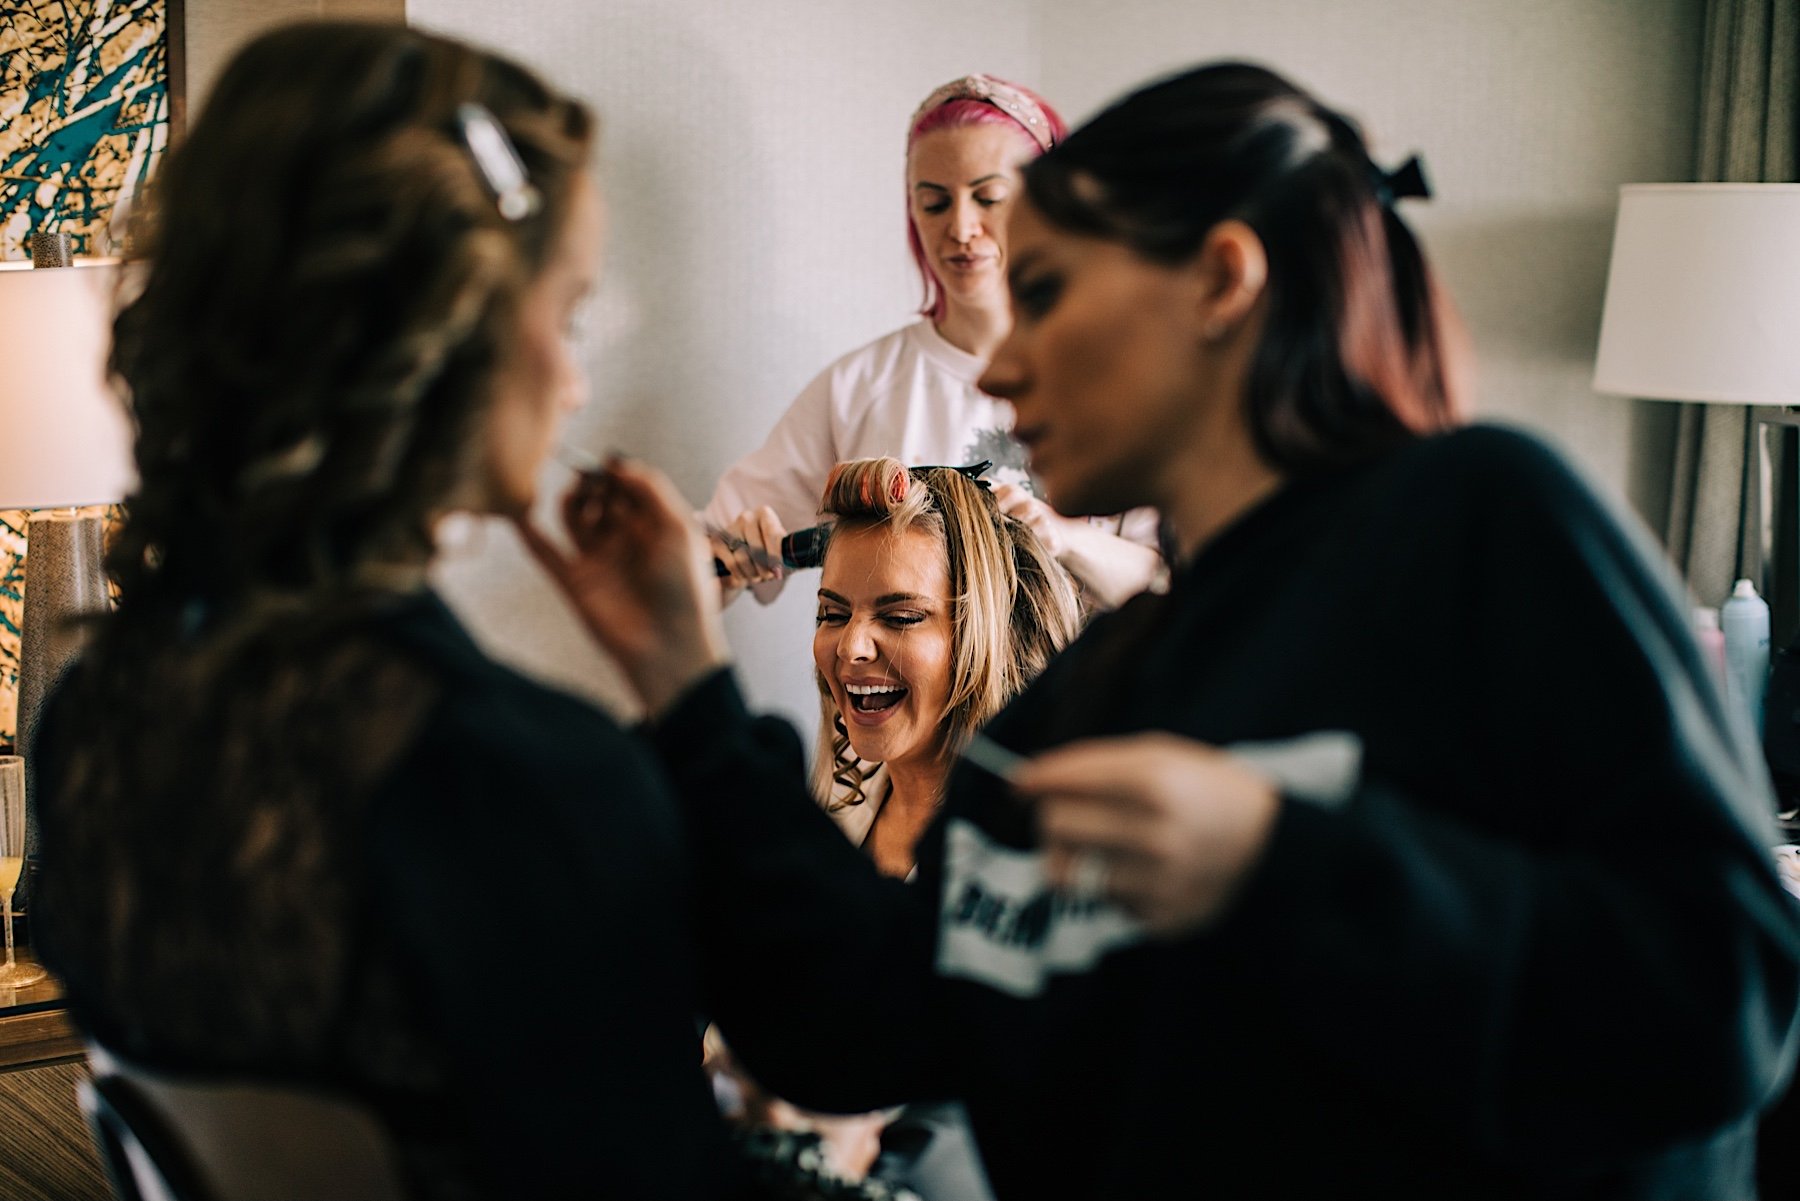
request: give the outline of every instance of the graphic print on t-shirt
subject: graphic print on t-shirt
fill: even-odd
[[[1001,843],[965,816],[947,822],[937,970],[940,976],[969,979],[1015,997],[1031,997],[1043,991],[1051,976],[1083,973],[1094,968],[1107,953],[1145,938],[1141,924],[1112,902],[1060,892],[1050,885],[1042,848],[1020,849]],[[1330,730],[1277,741],[1233,743],[1224,749],[1272,782],[1286,798],[1329,808],[1347,805],[1362,777],[1363,744],[1353,732]]]

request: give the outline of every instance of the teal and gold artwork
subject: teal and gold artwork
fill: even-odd
[[[0,0],[0,259],[26,258],[29,236],[37,231],[71,233],[77,256],[114,254],[118,239],[108,225],[120,198],[134,196],[151,174],[169,138],[171,106],[167,0]]]

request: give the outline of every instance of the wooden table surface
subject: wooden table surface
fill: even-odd
[[[109,1201],[111,1194],[76,1099],[76,1084],[86,1073],[82,1043],[62,1003],[60,989],[54,979],[49,979],[21,989],[0,989],[0,1197],[24,1201]]]
[[[0,989],[0,1071],[48,1065],[79,1058],[83,1051],[81,1039],[75,1030],[62,1003],[60,988],[52,977],[20,989]],[[19,962],[29,962],[29,951],[18,953]]]

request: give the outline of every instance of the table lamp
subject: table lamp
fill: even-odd
[[[1740,576],[1752,577],[1781,611],[1792,608],[1796,583],[1791,534],[1781,540],[1771,563],[1764,564],[1764,478],[1761,434],[1764,426],[1800,426],[1800,330],[1800,184],[1631,184],[1622,188],[1593,385],[1596,391],[1639,398],[1747,406],[1738,515]],[[1776,652],[1766,708],[1764,747],[1787,809],[1800,786],[1800,660],[1793,651]],[[1764,577],[1766,568],[1777,569],[1772,588]]]
[[[29,805],[31,733],[45,695],[78,646],[68,618],[105,607],[108,599],[102,561],[103,515],[80,508],[120,501],[134,481],[129,427],[122,405],[104,378],[118,265],[115,261],[95,260],[64,266],[35,268],[24,262],[0,262],[0,329],[5,331],[9,349],[0,359],[0,509],[32,509],[28,524],[20,649],[17,745],[27,761]]]
[[[1598,392],[1642,398],[1743,405],[1800,405],[1800,184],[1636,184],[1622,187],[1593,385]]]
[[[1621,194],[1593,385],[1598,392],[1641,398],[1750,406],[1800,406],[1800,184],[1720,184],[1626,184]],[[1761,529],[1762,478],[1758,441],[1761,424],[1800,425],[1800,415],[1775,412],[1751,414],[1745,422],[1745,473],[1740,494],[1740,549]],[[1738,574],[1760,576],[1761,553],[1744,555]]]

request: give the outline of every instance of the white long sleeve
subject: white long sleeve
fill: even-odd
[[[911,466],[931,464],[958,465],[990,459],[989,481],[1032,488],[1023,448],[1011,437],[1013,415],[1010,406],[976,387],[986,361],[949,343],[923,318],[839,358],[802,390],[760,446],[724,472],[701,516],[714,526],[726,526],[744,511],[768,504],[788,532],[814,525],[826,478],[838,461],[889,455]],[[1105,527],[1154,547],[1155,517],[1132,514],[1119,532],[1114,518]],[[755,587],[758,600],[769,604],[780,590],[780,580]]]

